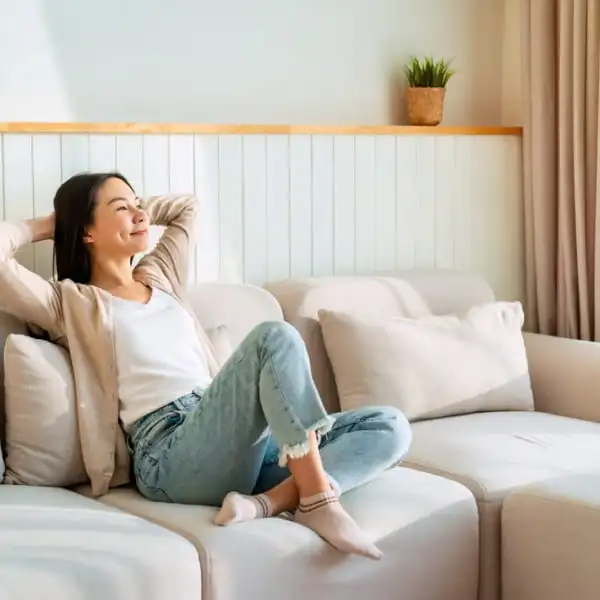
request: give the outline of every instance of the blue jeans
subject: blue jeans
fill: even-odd
[[[401,412],[391,407],[372,407],[331,415],[327,414],[314,384],[304,343],[297,330],[285,322],[265,322],[254,329],[239,346],[207,389],[184,396],[141,418],[128,429],[128,444],[132,455],[136,483],[141,493],[150,500],[219,506],[227,492],[236,491],[245,494],[264,492],[288,477],[287,458],[300,458],[308,452],[308,432],[315,431],[319,437],[319,446],[324,466],[334,489],[340,494],[362,484],[401,461],[407,453],[412,437],[409,423]]]

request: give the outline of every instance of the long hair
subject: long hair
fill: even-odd
[[[89,284],[91,277],[91,259],[90,250],[84,240],[87,230],[93,224],[98,192],[108,179],[118,178],[133,190],[131,185],[124,176],[117,172],[105,173],[81,173],[73,176],[64,182],[58,189],[54,198],[55,222],[54,245],[54,254],[55,274],[58,281],[69,279],[76,283]]]

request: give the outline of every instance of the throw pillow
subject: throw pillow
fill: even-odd
[[[54,486],[63,487],[85,482],[88,478],[83,463],[78,431],[74,384],[71,363],[67,351],[55,344],[27,336],[12,334],[7,340],[4,351],[6,432],[5,449],[6,472],[5,483]]]
[[[320,310],[319,315],[324,341],[333,368],[342,410],[348,410],[367,405],[390,404],[400,408],[410,421],[485,411],[533,410],[533,398],[522,331],[523,311],[520,303],[495,302],[472,308],[463,318],[451,315],[414,318],[400,317],[382,320],[357,314]]]
[[[53,343],[23,335],[13,335],[8,336],[4,351],[4,377],[6,428],[5,450],[6,470],[5,483],[65,487],[85,482],[88,478],[83,464],[77,419],[74,381],[69,355],[64,349]],[[216,359],[222,366],[234,351],[225,325],[206,330],[207,335],[214,347]]]

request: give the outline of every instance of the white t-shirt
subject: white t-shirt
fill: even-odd
[[[120,410],[120,418],[125,428],[141,417],[196,389],[202,389],[210,385],[210,376],[206,358],[197,335],[193,319],[177,300],[165,292],[154,288],[148,304],[115,298],[113,304]]]

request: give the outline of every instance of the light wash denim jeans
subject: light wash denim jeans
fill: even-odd
[[[401,412],[391,407],[371,407],[330,415],[326,413],[313,381],[304,342],[295,328],[284,322],[265,322],[254,329],[240,345],[206,390],[190,393],[139,419],[128,431],[128,444],[132,454],[136,484],[143,495],[155,501],[219,506],[227,492],[236,491],[245,494],[264,492],[290,476],[285,463],[289,457],[303,457],[308,451],[308,432],[317,431],[323,464],[334,489],[340,494],[362,484],[402,460],[407,453],[412,437],[409,423]]]

